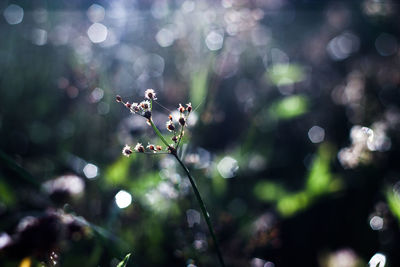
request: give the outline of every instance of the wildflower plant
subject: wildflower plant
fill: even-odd
[[[188,169],[179,156],[178,151],[185,132],[184,130],[187,125],[187,120],[193,109],[191,102],[185,105],[179,104],[178,109],[180,115],[177,121],[173,119],[172,115],[168,116],[165,126],[167,130],[173,134],[171,138],[172,143],[167,141],[167,138],[160,131],[154,123],[152,118],[153,102],[157,101],[156,92],[152,89],[147,89],[145,92],[145,99],[139,103],[124,102],[121,96],[117,95],[116,100],[117,102],[122,104],[133,114],[141,116],[145,118],[148,125],[152,127],[154,131],[161,141],[163,145],[149,144],[145,146],[138,142],[132,149],[132,146],[126,144],[122,150],[122,154],[127,157],[134,153],[145,154],[169,154],[175,157],[185,172],[190,182],[192,187],[213,240],[218,257],[221,266],[225,266],[211,222],[209,214],[206,208],[194,179],[191,175]]]

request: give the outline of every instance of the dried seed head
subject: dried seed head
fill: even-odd
[[[182,113],[186,110],[185,109],[180,103],[178,109],[180,112],[181,113]]]
[[[132,105],[130,104],[132,103],[126,102],[125,105],[128,109],[130,109]]]
[[[187,108],[186,108],[189,113],[192,111],[192,105],[193,104],[190,103],[186,104]]]
[[[176,143],[178,139],[177,140],[177,136],[174,135],[172,138],[172,142],[173,141]]]
[[[175,130],[175,127],[173,123],[171,122],[173,121],[168,121],[166,124],[167,129],[172,132],[173,131]]]
[[[141,143],[137,143],[134,149],[134,150],[138,152],[143,153],[145,152],[143,145]]]
[[[152,89],[147,89],[145,92],[145,96],[148,100],[149,99],[157,100],[155,91]]]
[[[179,120],[180,125],[184,126],[186,122],[184,117],[180,117]]]
[[[156,149],[157,151],[161,151],[162,150],[162,146],[158,145],[157,144]]]
[[[128,157],[132,154],[132,150],[130,146],[127,145],[126,144],[122,150],[122,154],[127,157]]]
[[[120,95],[118,95],[116,96],[116,100],[118,103],[122,102],[122,99]]]

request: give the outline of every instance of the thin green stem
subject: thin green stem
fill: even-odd
[[[179,133],[179,138],[176,144],[175,149],[178,149],[180,143],[183,136],[184,126],[181,126],[180,135]]]
[[[219,261],[222,267],[225,267],[225,264],[215,235],[211,222],[209,214],[206,208],[199,191],[195,182],[189,171],[185,165],[176,153],[173,154],[182,167],[186,173],[189,179],[200,207],[204,218],[205,218],[207,225],[213,240],[215,246]]]
[[[184,127],[182,125],[179,140],[175,148],[170,146],[156,126],[151,118],[148,119],[153,129],[158,136],[165,145],[170,149],[170,153],[175,156],[175,157],[182,167],[186,173],[188,177],[194,191],[197,200],[199,204],[204,218],[205,218],[206,222],[214,243],[218,257],[220,263],[222,267],[225,267],[225,264],[214,232],[209,215],[206,208],[199,191],[195,182],[189,171],[185,165],[181,160],[177,154],[177,150],[180,142],[182,138],[183,132]],[[150,99],[150,110],[152,110],[152,102]]]
[[[170,146],[163,136],[154,123],[151,117],[149,120],[149,121],[153,129],[158,136],[164,144],[168,147]]]

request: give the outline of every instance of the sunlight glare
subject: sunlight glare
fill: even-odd
[[[124,190],[120,190],[115,196],[115,201],[117,206],[121,209],[123,209],[129,206],[132,202],[132,198],[131,194]]]
[[[87,32],[89,39],[94,43],[100,43],[105,41],[107,37],[108,34],[108,30],[106,26],[100,23],[93,23],[89,28]]]

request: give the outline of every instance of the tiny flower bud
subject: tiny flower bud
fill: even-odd
[[[184,117],[180,117],[179,119],[179,123],[183,126],[185,125],[185,121],[186,122]]]
[[[191,103],[186,104],[187,108],[186,108],[189,113],[192,111],[192,107]]]
[[[175,130],[175,126],[173,125],[172,121],[168,121],[166,124],[167,129],[172,132],[173,131]]]
[[[126,144],[122,150],[122,154],[127,157],[128,157],[132,154],[132,150],[130,146],[127,145]]]
[[[118,102],[122,102],[122,99],[120,95],[117,95],[116,98],[117,103]]]
[[[178,139],[177,138],[175,135],[172,137],[172,141],[174,141],[176,143]]]
[[[143,153],[145,152],[143,145],[141,143],[137,143],[134,149],[134,150],[138,152]]]
[[[131,107],[131,105],[128,101],[127,103],[126,101],[125,106],[130,109]]]
[[[157,144],[156,149],[157,151],[161,151],[162,150],[162,146],[158,145]]]
[[[169,115],[168,117],[171,122],[173,120],[172,115]]]
[[[139,112],[140,110],[140,109],[137,103],[133,103],[133,111],[135,112]]]
[[[181,113],[182,113],[186,110],[185,109],[180,103],[178,109],[180,112]]]
[[[154,145],[150,144],[146,147],[150,150],[155,151],[156,149]]]

